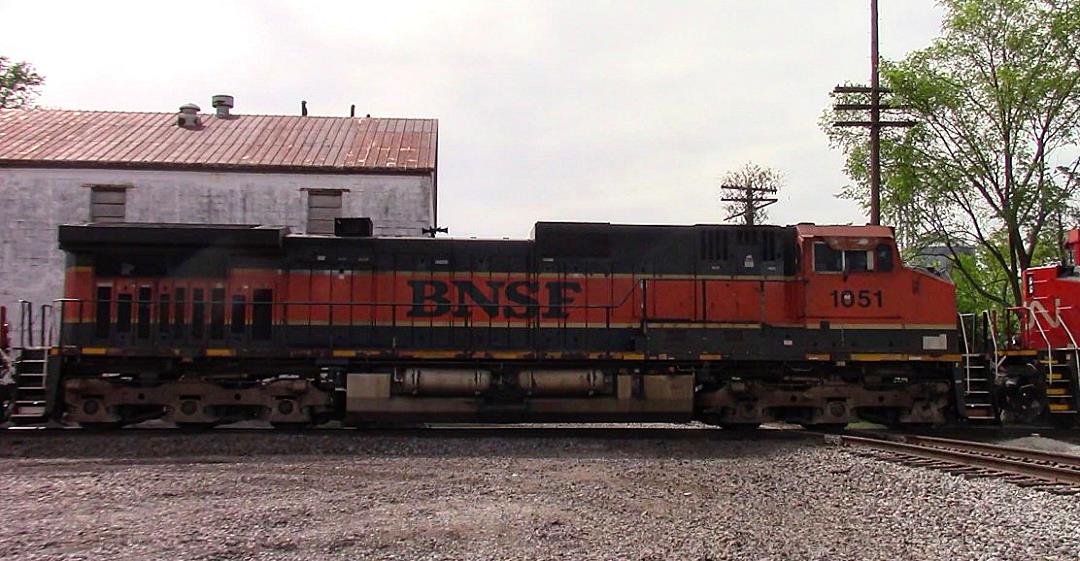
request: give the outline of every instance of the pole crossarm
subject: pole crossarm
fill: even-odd
[[[834,109],[838,111],[850,111],[869,110],[874,107],[870,104],[845,103],[834,105]],[[881,110],[908,110],[913,107],[909,105],[895,105],[883,103],[879,105]]]
[[[834,88],[833,93],[873,93],[876,91],[879,93],[892,93],[892,90],[888,88],[877,87],[877,88],[865,86],[841,86],[839,85]]]
[[[733,193],[721,197],[720,201],[738,203],[742,208],[727,216],[725,221],[743,215],[745,225],[755,225],[755,212],[779,201],[774,197],[769,197],[764,195],[774,194],[778,192],[778,188],[774,186],[741,185],[724,183],[720,187]],[[741,193],[743,196],[735,196],[735,193]]]
[[[886,127],[909,128],[919,124],[915,121],[906,120],[908,121],[880,121],[876,122],[870,121],[837,121],[833,123],[833,126],[840,127]]]

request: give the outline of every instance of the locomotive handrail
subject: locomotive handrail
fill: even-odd
[[[379,307],[400,306],[411,307],[418,304],[411,302],[391,301],[351,301],[311,300],[309,301],[282,301],[260,302],[248,302],[244,305],[300,305],[323,306],[375,306]],[[538,309],[547,308],[599,309],[604,308],[614,309],[624,305],[635,290],[629,290],[620,301],[612,304],[521,304],[517,303],[505,304],[518,308],[534,308]],[[95,300],[68,298],[55,300],[68,302],[91,303],[96,304],[102,302],[108,302],[108,300]],[[484,306],[480,304],[463,304],[453,303],[454,307],[464,306],[470,308],[478,308]],[[216,304],[229,303],[224,300],[207,300],[204,304]],[[152,302],[152,300],[140,300],[139,302]]]
[[[41,346],[47,347],[51,346],[53,335],[52,326],[53,328],[53,306],[50,304],[43,304],[40,306],[39,323],[39,341]]]
[[[33,305],[30,301],[18,299],[19,309],[19,344],[20,348],[33,347]]]
[[[966,320],[967,317],[975,318],[975,314],[971,313],[958,313],[964,350],[963,357],[964,357],[965,379],[965,393],[971,392],[971,351],[968,339]]]
[[[1047,378],[1048,383],[1053,381],[1053,368],[1054,364],[1052,346],[1046,333],[1039,321],[1036,310],[1032,307],[1027,307],[1030,313],[1035,325],[1046,345],[1047,349],[1047,365],[1048,367]],[[1049,313],[1044,311],[1044,313]]]
[[[373,312],[370,318],[359,320],[354,317],[353,310],[358,307],[373,309],[389,308],[391,312],[389,320],[392,327],[418,327],[437,318],[410,318],[406,321],[399,320],[397,311],[399,307],[432,306],[429,302],[419,303],[408,301],[390,301],[277,300],[273,301],[247,301],[243,304],[248,311],[257,306],[280,307],[283,316],[287,317],[290,307],[306,307],[306,322],[302,320],[297,325],[307,328],[309,337],[317,321],[332,327],[348,328],[351,339],[352,329],[374,327],[379,320]],[[604,319],[594,320],[586,315],[584,319],[586,328],[592,323],[611,327],[613,310],[622,307],[635,295],[637,286],[627,290],[617,302],[596,304],[588,303],[508,303],[499,304],[538,313],[529,313],[523,318],[529,328],[540,328],[539,310],[548,309],[571,310],[605,310]],[[450,317],[451,327],[455,324],[465,327],[474,326],[478,323],[489,327],[509,323],[512,318],[498,319],[490,317],[476,321],[470,315],[465,317]],[[56,300],[68,304],[77,304],[77,315],[79,323],[87,318],[86,305],[97,306],[114,301],[73,298],[65,298]],[[471,312],[486,305],[475,303],[451,303],[455,309],[465,308]],[[212,299],[198,304],[204,306],[218,306],[229,305],[229,301]],[[326,320],[314,319],[313,309],[326,307]],[[346,308],[347,321],[337,321],[334,313],[342,307]],[[207,313],[203,325],[212,324],[213,313]],[[245,324],[250,329],[251,312],[247,311]],[[136,300],[135,304],[153,304],[152,300]],[[158,339],[160,331],[150,335],[150,339]],[[61,312],[61,325],[66,319],[66,312]],[[335,346],[332,334],[329,346]],[[221,338],[211,336],[209,340],[216,340]],[[205,336],[195,336],[197,340]],[[564,318],[555,321],[565,322]]]
[[[1071,343],[1074,361],[1076,368],[1074,372],[1080,374],[1080,349],[1078,349],[1077,341],[1061,314],[1061,309],[1070,309],[1071,306],[1067,307],[1055,307],[1055,315],[1058,321],[1068,336]]]
[[[1001,358],[999,358],[999,351],[997,339],[997,328],[995,319],[991,314],[991,310],[987,309],[981,312],[986,319],[988,328],[990,332],[989,337],[993,350],[994,370],[994,374],[996,378],[1001,362]]]
[[[81,311],[82,303],[82,299],[66,298],[59,298],[53,300],[55,316],[59,317],[59,322],[53,321],[56,326],[56,347],[62,347],[64,340],[64,332],[63,325],[65,317],[66,308],[66,304],[78,302],[80,306],[79,317],[83,317]]]
[[[7,350],[10,346],[10,327],[8,323],[7,308],[4,306],[0,305],[0,351]]]

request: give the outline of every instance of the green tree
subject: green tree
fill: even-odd
[[[887,129],[882,135],[883,174],[882,217],[895,227],[909,259],[929,247],[946,247],[963,305],[979,306],[991,303],[1016,306],[1020,301],[1020,271],[1057,255],[1062,232],[1076,216],[1080,92],[1080,0],[940,0],[946,12],[941,35],[927,48],[913,52],[900,62],[883,61],[883,81],[893,92],[888,101],[920,124],[908,130]],[[855,181],[840,194],[868,205],[868,158],[864,132],[826,128],[832,143],[847,153],[846,173]],[[830,126],[834,116],[827,110],[821,124]]]
[[[22,62],[12,63],[8,57],[0,56],[0,108],[21,108],[29,105],[38,94],[37,90],[44,82],[44,77],[38,74],[30,63]]]

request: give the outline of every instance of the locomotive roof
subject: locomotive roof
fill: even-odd
[[[894,235],[892,227],[876,225],[819,225],[807,223],[803,223],[795,226],[799,236],[803,238],[817,237],[821,238],[838,237],[867,237],[892,239]]]
[[[59,239],[62,248],[91,244],[174,245],[237,245],[280,246],[285,238],[326,239],[337,239],[338,236],[295,234],[286,226],[239,224],[108,223],[66,225],[60,226]],[[651,230],[690,229],[717,229],[773,231],[789,229],[793,227],[766,225],[752,226],[707,224],[685,225],[644,225],[591,222],[537,222],[530,237],[535,240],[552,236],[584,236],[580,240],[614,230],[644,234]],[[843,238],[890,239],[894,238],[892,228],[883,226],[864,226],[798,224],[794,228],[799,238]],[[439,238],[394,236],[389,239],[435,242],[450,242],[473,241],[500,242],[529,241],[518,238]]]

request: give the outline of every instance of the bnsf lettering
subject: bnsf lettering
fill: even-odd
[[[542,284],[529,281],[485,281],[482,285],[466,280],[441,281],[437,280],[412,280],[408,282],[412,292],[412,305],[406,316],[417,318],[433,318],[449,314],[454,317],[469,318],[478,310],[490,318],[522,319],[541,317],[545,319],[562,319],[570,316],[566,308],[575,302],[575,296],[583,291],[579,282],[550,281]]]

